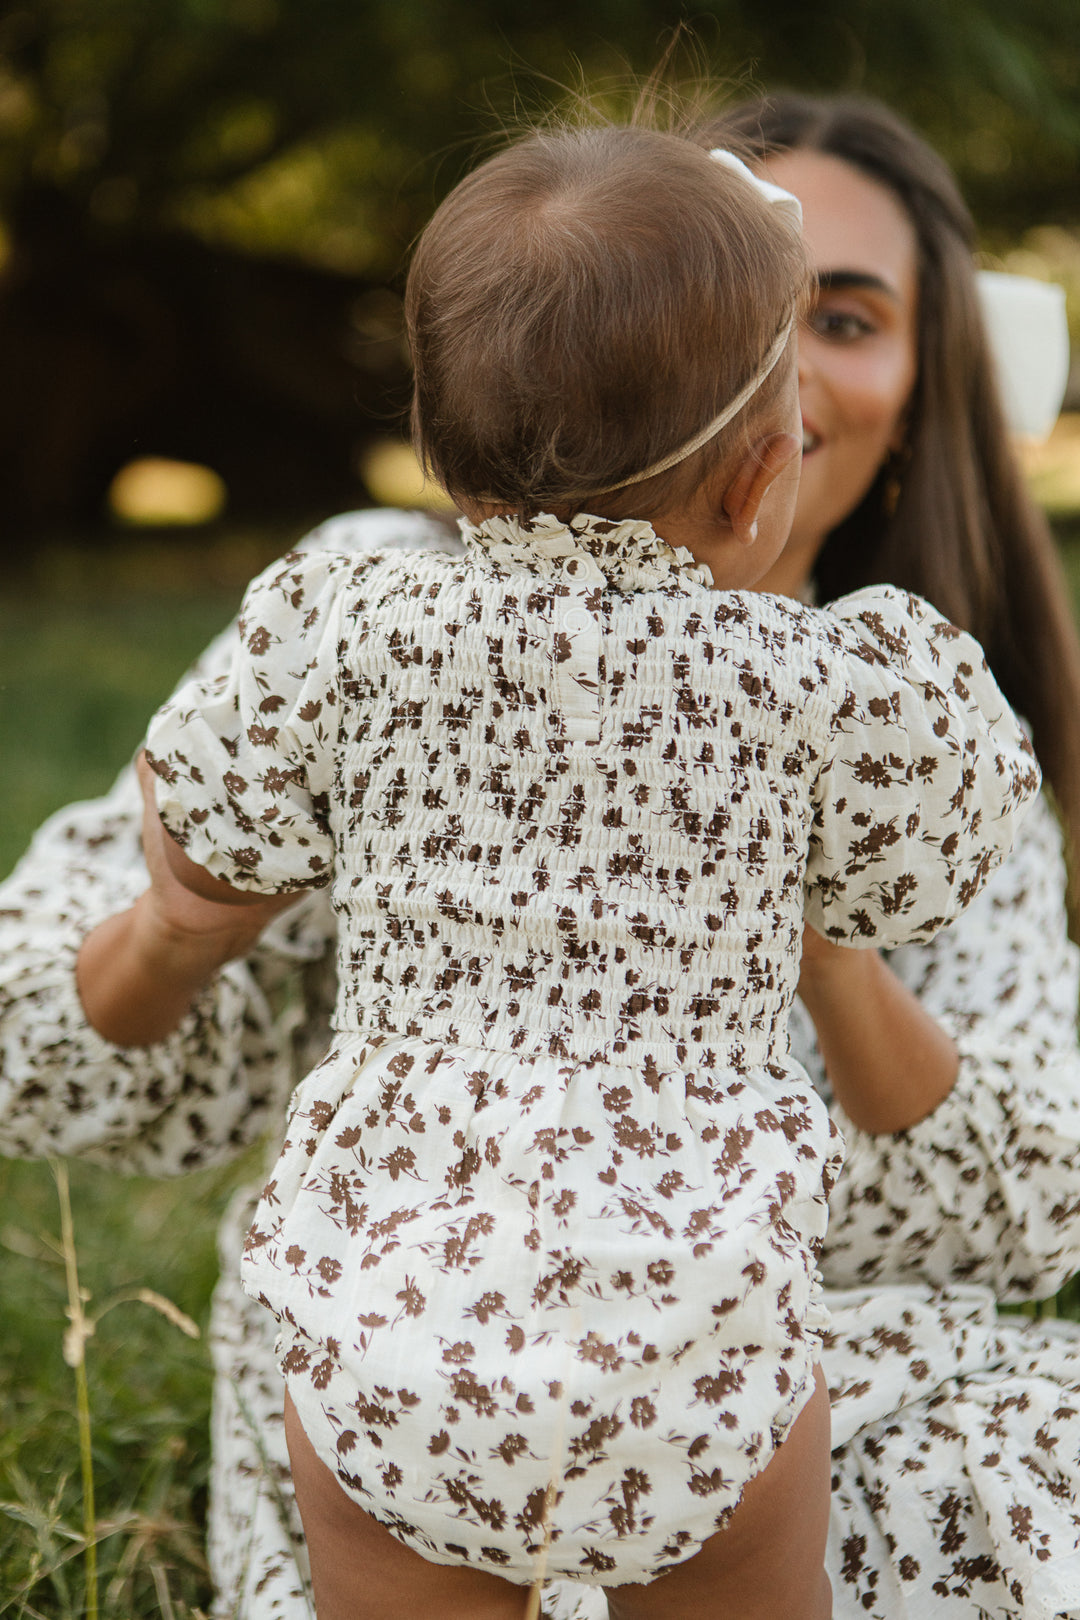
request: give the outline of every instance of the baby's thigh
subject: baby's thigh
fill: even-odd
[[[830,1503],[830,1426],[828,1392],[820,1369],[815,1370],[815,1391],[765,1469],[748,1484],[727,1527],[710,1538],[694,1556],[649,1584],[607,1589],[610,1620],[754,1620],[828,1620],[832,1613],[830,1585],[824,1567]]]
[[[395,1538],[343,1491],[332,1473],[319,1458],[303,1430],[289,1395],[285,1396],[285,1423],[296,1495],[309,1550],[317,1620],[400,1620],[404,1616],[430,1615],[441,1620],[525,1620],[529,1609],[530,1589],[513,1585],[491,1573],[471,1568],[433,1564]]]

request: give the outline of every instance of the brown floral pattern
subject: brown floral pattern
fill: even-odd
[[[827,1282],[870,1276],[877,1280],[854,1304],[827,1288],[834,1326],[822,1358],[833,1389],[882,1384],[877,1344],[903,1329],[912,1343],[907,1377],[884,1383],[881,1401],[836,1448],[830,1564],[838,1619],[919,1620],[928,1607],[900,1607],[914,1563],[936,1609],[947,1620],[1040,1616],[1015,1568],[1016,1529],[1028,1509],[1057,1554],[1031,1566],[1041,1572],[1075,1550],[1076,1476],[1051,1480],[1040,1465],[1042,1424],[1030,1394],[1034,1383],[1062,1415],[1074,1409],[1080,1326],[1001,1319],[973,1374],[970,1354],[946,1384],[957,1406],[993,1395],[996,1451],[936,1446],[923,1345],[951,1341],[949,1296],[927,1284],[962,1276],[992,1323],[994,1291],[1016,1300],[1049,1295],[1080,1266],[1080,1058],[1076,1041],[1078,954],[1065,937],[1060,834],[1042,801],[1022,824],[1015,850],[959,920],[929,943],[893,952],[893,967],[962,1042],[961,1080],[926,1122],[896,1137],[864,1137],[847,1127],[848,1155],[833,1197],[822,1265]],[[140,794],[129,770],[106,799],[63,810],[41,832],[0,895],[0,1153],[78,1153],[120,1170],[169,1175],[227,1159],[281,1111],[290,1080],[292,1044],[300,1041],[300,1073],[321,1056],[333,998],[336,930],[326,890],[314,892],[267,933],[248,962],[229,965],[174,1036],[145,1051],[122,1051],[97,1038],[83,1018],[72,976],[75,951],[85,931],[146,884],[139,846]],[[254,1193],[221,1231],[222,1268],[210,1338],[216,1373],[209,1542],[218,1620],[311,1620],[302,1536],[289,1485],[272,1317],[239,1288],[240,1245],[254,1208]],[[452,545],[439,525],[417,514],[379,511],[331,519],[306,544],[353,551]],[[908,1491],[905,1458],[887,1450],[887,1435],[907,1431],[921,1450],[923,1491]],[[561,1620],[587,1613],[592,1592],[576,1583],[548,1599]],[[991,1551],[984,1578],[964,1588],[953,1567],[969,1546]],[[1058,1455],[1080,1456],[1080,1420],[1061,1415],[1053,1428]],[[792,1021],[792,1049],[815,1073],[813,1046],[802,1020]],[[215,671],[229,662],[227,637],[202,662]],[[1061,1613],[1080,1614],[1080,1596],[1072,1590]],[[1013,1491],[1003,1494],[992,1469],[1006,1469]],[[882,1458],[865,1484],[863,1453]],[[854,1308],[859,1331],[842,1331]]]
[[[833,1197],[822,1267],[827,1283],[871,1264],[878,1279],[870,1289],[825,1288],[832,1324],[821,1356],[834,1397],[834,1491],[828,1560],[838,1620],[919,1620],[927,1612],[951,1620],[1026,1620],[1080,1614],[1080,1585],[1061,1579],[1076,1545],[1076,1470],[1046,1471],[1047,1440],[1055,1457],[1080,1457],[1080,1325],[996,1317],[992,1289],[1014,1299],[1048,1294],[1080,1266],[1080,1060],[1075,1037],[1079,952],[1065,939],[1060,837],[1047,805],[1040,801],[1022,825],[1016,849],[963,916],[928,945],[893,952],[895,971],[962,1042],[961,1081],[927,1122],[897,1137],[864,1137],[844,1121],[849,1152]],[[223,1274],[218,1293],[219,1425],[215,1435],[211,1558],[221,1591],[218,1615],[310,1620],[293,1539],[300,1531],[288,1490],[272,1318],[244,1296],[237,1281],[245,1210],[223,1235]],[[603,1598],[576,1584],[553,1587],[545,1606],[561,1620],[604,1620]],[[807,1023],[793,1019],[793,1050],[817,1074]],[[961,1291],[928,1287],[924,1269],[976,1279]],[[947,1421],[974,1435],[985,1425],[988,1444],[956,1444],[941,1425]],[[1037,1558],[1023,1525],[1039,1526]]]
[[[975,897],[1038,781],[1034,760],[974,646],[915,599],[871,591],[823,614],[772,599],[712,592],[706,573],[640,525],[583,520],[467,531],[466,557],[294,556],[252,590],[241,623],[244,651],[221,682],[180,695],[150,734],[164,815],[195,857],[237,883],[277,890],[329,882],[342,925],[338,1041],[300,1091],[284,1151],[249,1239],[248,1281],[283,1321],[283,1364],[306,1426],[348,1490],[430,1557],[476,1560],[525,1580],[547,1539],[553,1568],[594,1581],[644,1579],[689,1553],[724,1519],[803,1403],[817,1342],[812,1270],[837,1157],[812,1091],[784,1054],[803,912],[833,937],[883,946],[929,936]],[[550,1520],[542,1504],[553,1474],[560,1485]]]

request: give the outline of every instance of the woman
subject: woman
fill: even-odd
[[[848,1145],[848,1160],[833,1200],[822,1268],[833,1295],[834,1332],[826,1369],[833,1392],[834,1502],[830,1566],[838,1615],[1048,1615],[1080,1611],[1077,1493],[1080,1328],[996,1319],[992,1300],[1046,1297],[1076,1268],[1080,1245],[1071,1154],[1080,1115],[1080,1069],[1075,1046],[1076,958],[1066,941],[1060,837],[1046,806],[995,883],[964,921],[925,949],[897,951],[888,967],[872,953],[807,952],[801,988]],[[820,293],[800,341],[804,463],[795,533],[769,581],[772,589],[830,597],[882,578],[924,593],[980,639],[1009,699],[1026,718],[1072,845],[1080,848],[1080,655],[1050,538],[1026,495],[1008,444],[977,310],[970,220],[946,167],[898,120],[874,105],[786,96],[747,105],[706,132],[711,145],[742,138],[773,180],[799,195]],[[883,1031],[913,993],[923,1010],[922,1030],[887,1062],[877,1056]]]
[[[1065,935],[1060,829],[1046,805],[965,919],[931,946],[868,959],[871,983],[854,985],[848,956],[807,958],[803,990],[818,1024],[849,1145],[822,1263],[835,1322],[825,1364],[834,1399],[834,1507],[829,1566],[838,1617],[908,1620],[1080,1614],[1075,1477],[1080,1446],[1080,1327],[996,1318],[995,1299],[1046,1298],[1080,1267],[1080,1058],[1076,1050],[1077,958]],[[1076,743],[1065,722],[1080,693],[1076,648],[1047,539],[1025,499],[1002,428],[975,308],[968,219],[948,172],[909,131],[881,109],[788,99],[749,106],[706,135],[711,146],[742,139],[802,201],[823,288],[802,345],[807,459],[794,538],[771,583],[775,589],[832,595],[872,578],[920,589],[983,638],[1001,684],[1028,718],[1066,825],[1078,826]],[[138,795],[129,776],[106,802],[66,813],[47,827],[0,896],[0,1140],[8,1153],[76,1152],[131,1169],[168,1174],[226,1157],[279,1115],[290,1085],[289,1040],[300,1040],[304,1067],[318,1049],[329,998],[330,918],[319,896],[280,918],[246,962],[229,967],[176,1037],[153,1049],[116,1051],[85,1028],[72,968],[82,935],[146,882],[138,858]],[[281,1437],[282,1399],[264,1312],[244,1300],[235,1277],[247,1210],[241,1200],[222,1234],[223,1274],[215,1306],[216,1405],[211,1550],[221,1615],[296,1620],[309,1614]],[[430,520],[388,513],[336,520],[308,544],[448,543]],[[868,1068],[846,1014],[871,1007],[911,1022],[913,996],[920,1038],[900,1050],[895,1074]],[[304,1013],[275,1014],[282,985],[301,974]],[[883,206],[894,259],[870,232],[869,198]],[[815,1033],[808,1017],[797,1055],[812,1063]],[[855,188],[819,194],[824,173]],[[585,1614],[554,1593],[553,1613]]]
[[[1022,830],[1019,846],[964,919],[929,945],[891,954],[835,951],[808,932],[800,990],[805,1018],[792,1043],[829,1095],[847,1142],[847,1161],[833,1195],[822,1267],[834,1324],[823,1360],[832,1395],[833,1501],[828,1562],[837,1620],[1080,1616],[1080,1325],[996,1317],[995,1301],[1046,1298],[1080,1262],[1080,1207],[1074,1158],[1080,1123],[1080,1058],[1076,1050],[1077,952],[1067,943],[1061,832],[1045,803]],[[765,589],[830,598],[878,579],[925,593],[981,639],[1007,695],[1028,720],[1069,841],[1080,833],[1080,655],[1050,537],[1027,497],[1004,428],[976,300],[970,219],[947,169],[907,127],[876,104],[783,95],[748,104],[704,130],[706,144],[734,146],[799,199],[820,293],[799,340],[804,459],[795,530]]]

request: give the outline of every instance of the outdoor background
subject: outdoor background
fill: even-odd
[[[691,10],[656,0],[218,0],[11,0],[0,4],[0,578],[0,875],[9,870],[38,822],[68,799],[100,793],[137,744],[147,715],[236,606],[246,579],[315,520],[350,506],[417,498],[415,476],[399,448],[408,383],[400,333],[400,287],[409,244],[440,196],[511,125],[585,85],[615,106],[625,72],[652,68],[682,18],[692,25],[696,52],[676,59],[736,95],[776,85],[875,92],[908,115],[956,167],[980,225],[985,262],[1065,282],[1080,354],[1080,4],[1062,0],[706,0]],[[210,1601],[199,1547],[205,1503],[209,1380],[204,1346],[146,1303],[118,1303],[85,1346],[100,1568],[88,1583],[75,1375],[61,1355],[68,1297],[56,1181],[49,1167],[0,1162],[0,1616],[78,1617],[96,1612],[118,1619],[195,1617]],[[166,1185],[123,1181],[70,1165],[75,1242],[89,1312],[138,1287],[155,1288],[204,1328],[215,1271],[214,1225],[232,1187],[255,1170],[252,1160],[225,1173]],[[1036,490],[1050,509],[1080,605],[1080,416],[1066,415],[1048,446],[1028,457]],[[1080,368],[1068,400],[1080,412]]]

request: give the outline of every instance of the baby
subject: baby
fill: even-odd
[[[150,822],[157,887],[86,941],[79,976],[87,1013],[112,1040],[155,1040],[180,1015],[198,985],[283,896],[328,883],[341,927],[334,1047],[298,1089],[286,1141],[249,1235],[244,1285],[278,1315],[291,1447],[320,1620],[523,1616],[542,1577],[604,1586],[612,1616],[824,1620],[831,1610],[823,1560],[829,1489],[827,1403],[814,1374],[823,1319],[815,1264],[840,1151],[826,1113],[786,1044],[804,920],[836,942],[879,947],[928,938],[974,897],[1039,783],[1031,752],[974,645],[919,600],[882,588],[819,611],[751,591],[786,542],[796,494],[800,439],[794,328],[807,279],[792,199],[674,135],[615,127],[531,136],[480,167],[439,208],[416,250],[407,292],[419,452],[465,513],[463,555],[317,552],[285,558],[250,589],[231,676],[184,689],[154,722],[147,751],[167,838]],[[184,928],[167,923],[170,873],[190,890]]]

